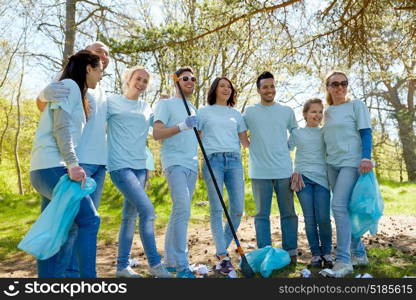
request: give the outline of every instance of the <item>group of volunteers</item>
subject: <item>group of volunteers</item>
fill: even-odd
[[[110,62],[108,46],[100,42],[95,42],[70,57],[63,71],[38,96],[37,105],[42,112],[34,140],[30,168],[30,181],[41,197],[41,211],[52,201],[53,190],[62,175],[68,174],[71,180],[83,182],[88,175],[96,181],[96,191],[81,200],[80,209],[71,228],[66,242],[55,255],[45,260],[38,260],[38,276],[43,278],[70,277],[97,278],[96,267],[97,236],[100,223],[98,211],[106,170],[110,173],[111,180],[124,197],[121,225],[119,233],[116,277],[137,278],[142,277],[130,267],[129,262],[137,220],[140,237],[152,276],[162,278],[195,278],[189,263],[187,231],[191,210],[191,203],[198,172],[198,143],[193,128],[199,133],[215,178],[221,191],[225,185],[228,194],[230,219],[237,232],[244,210],[244,176],[240,146],[249,148],[249,175],[256,207],[255,228],[258,249],[272,244],[270,218],[273,190],[276,194],[279,209],[282,246],[290,255],[292,265],[297,263],[298,218],[294,206],[294,192],[296,192],[303,211],[306,234],[312,256],[310,266],[332,268],[334,277],[343,277],[351,273],[354,265],[367,265],[368,259],[361,239],[352,239],[348,205],[354,185],[360,174],[371,171],[372,134],[369,112],[364,103],[358,100],[350,100],[347,94],[348,80],[344,73],[337,71],[329,73],[325,80],[326,92],[326,109],[321,99],[310,99],[305,102],[302,113],[307,125],[299,129],[293,109],[275,101],[276,89],[274,77],[270,72],[264,72],[258,76],[256,83],[260,101],[248,107],[241,114],[236,108],[236,89],[227,77],[216,77],[208,91],[207,106],[197,109],[190,101],[195,89],[196,77],[191,67],[181,67],[174,73],[178,79],[175,97],[160,100],[154,108],[140,98],[149,85],[150,74],[145,68],[136,66],[127,70],[123,79],[123,94],[106,97],[100,82],[103,72]],[[157,248],[154,227],[155,209],[145,190],[149,170],[147,142],[150,128],[154,139],[161,141],[161,163],[169,187],[172,206],[165,236],[163,260]],[[233,238],[229,224],[223,221],[223,209],[205,161],[202,170],[210,206],[210,224],[218,261],[214,269],[225,275],[235,270],[228,251]],[[330,216],[331,207],[336,227],[336,260],[332,258],[332,232]],[[297,148],[293,171],[290,151]],[[189,105],[189,116],[183,101]]]

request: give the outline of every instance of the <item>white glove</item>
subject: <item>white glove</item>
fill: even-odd
[[[180,131],[188,130],[198,126],[198,121],[196,116],[189,116],[184,120],[185,121],[178,124],[177,125]]]
[[[53,82],[46,86],[40,93],[38,98],[43,102],[59,102],[66,101],[69,95],[70,91],[71,90],[60,81],[57,82]]]

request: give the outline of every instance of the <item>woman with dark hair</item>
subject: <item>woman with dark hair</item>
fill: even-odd
[[[103,67],[99,57],[86,50],[82,50],[71,56],[63,71],[60,81],[69,89],[69,94],[66,100],[53,103],[48,103],[41,115],[35,137],[31,156],[30,171],[30,179],[33,186],[40,195],[42,200],[41,211],[45,209],[52,197],[53,190],[62,175],[68,173],[71,180],[84,182],[86,174],[83,168],[79,166],[77,151],[84,127],[88,119],[89,106],[86,94],[88,88],[94,88],[101,79]],[[87,196],[81,200],[80,209],[75,219],[78,230],[79,249],[78,258],[80,265],[81,277],[96,277],[96,250],[97,234],[100,220],[91,198]],[[38,276],[42,278],[48,278],[63,277],[72,255],[72,249],[64,244],[58,253],[46,260],[38,260]]]
[[[364,246],[360,239],[353,238],[351,233],[352,229],[348,208],[353,188],[360,174],[371,171],[373,167],[371,160],[372,138],[370,115],[367,106],[360,100],[350,100],[347,93],[348,89],[348,79],[345,73],[338,71],[332,71],[326,77],[325,82],[327,95],[326,99],[329,106],[326,110],[324,116],[323,136],[326,147],[326,161],[328,165],[328,179],[332,194],[332,209],[335,221],[337,238],[336,261],[330,275],[337,277],[343,277],[353,272],[353,266],[368,265],[368,260]]]
[[[240,112],[234,108],[236,101],[236,92],[230,80],[225,77],[215,79],[210,88],[207,98],[209,105],[199,109],[197,115],[199,124],[198,129],[217,182],[221,190],[225,184],[228,193],[230,216],[235,230],[238,229],[244,209],[244,188],[243,169],[240,154],[240,142],[244,147],[248,147],[249,143],[246,132],[246,127]],[[224,227],[222,222],[223,212],[222,207],[206,164],[203,165],[203,174],[207,187],[210,204],[210,211],[211,229],[216,247],[216,257],[220,260],[215,269],[224,275],[228,275],[234,269],[229,258],[227,249],[233,238],[228,222]]]

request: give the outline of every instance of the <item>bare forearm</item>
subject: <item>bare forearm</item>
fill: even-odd
[[[153,131],[153,137],[157,140],[159,140],[169,138],[175,135],[180,132],[178,126],[175,125],[175,126],[167,128],[166,127],[154,126]]]
[[[243,146],[243,147],[248,148],[250,144],[250,142],[247,135],[247,131],[243,131],[245,132],[242,132],[238,134],[239,136],[240,141]]]

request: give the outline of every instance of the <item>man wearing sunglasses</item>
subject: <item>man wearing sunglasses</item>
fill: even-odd
[[[169,219],[167,231],[165,237],[165,264],[170,272],[177,272],[176,278],[195,278],[195,276],[189,268],[187,241],[187,232],[190,215],[190,210],[192,197],[197,177],[198,164],[197,147],[197,140],[194,135],[192,128],[197,126],[196,109],[189,100],[194,92],[196,79],[190,67],[184,67],[177,70],[175,74],[179,79],[178,83],[188,103],[192,115],[188,116],[187,112],[180,93],[179,88],[175,85],[176,93],[175,97],[165,100],[159,101],[155,109],[153,131],[153,135],[156,140],[162,140],[161,157],[162,166],[164,170],[168,183],[172,200],[172,210]]]

